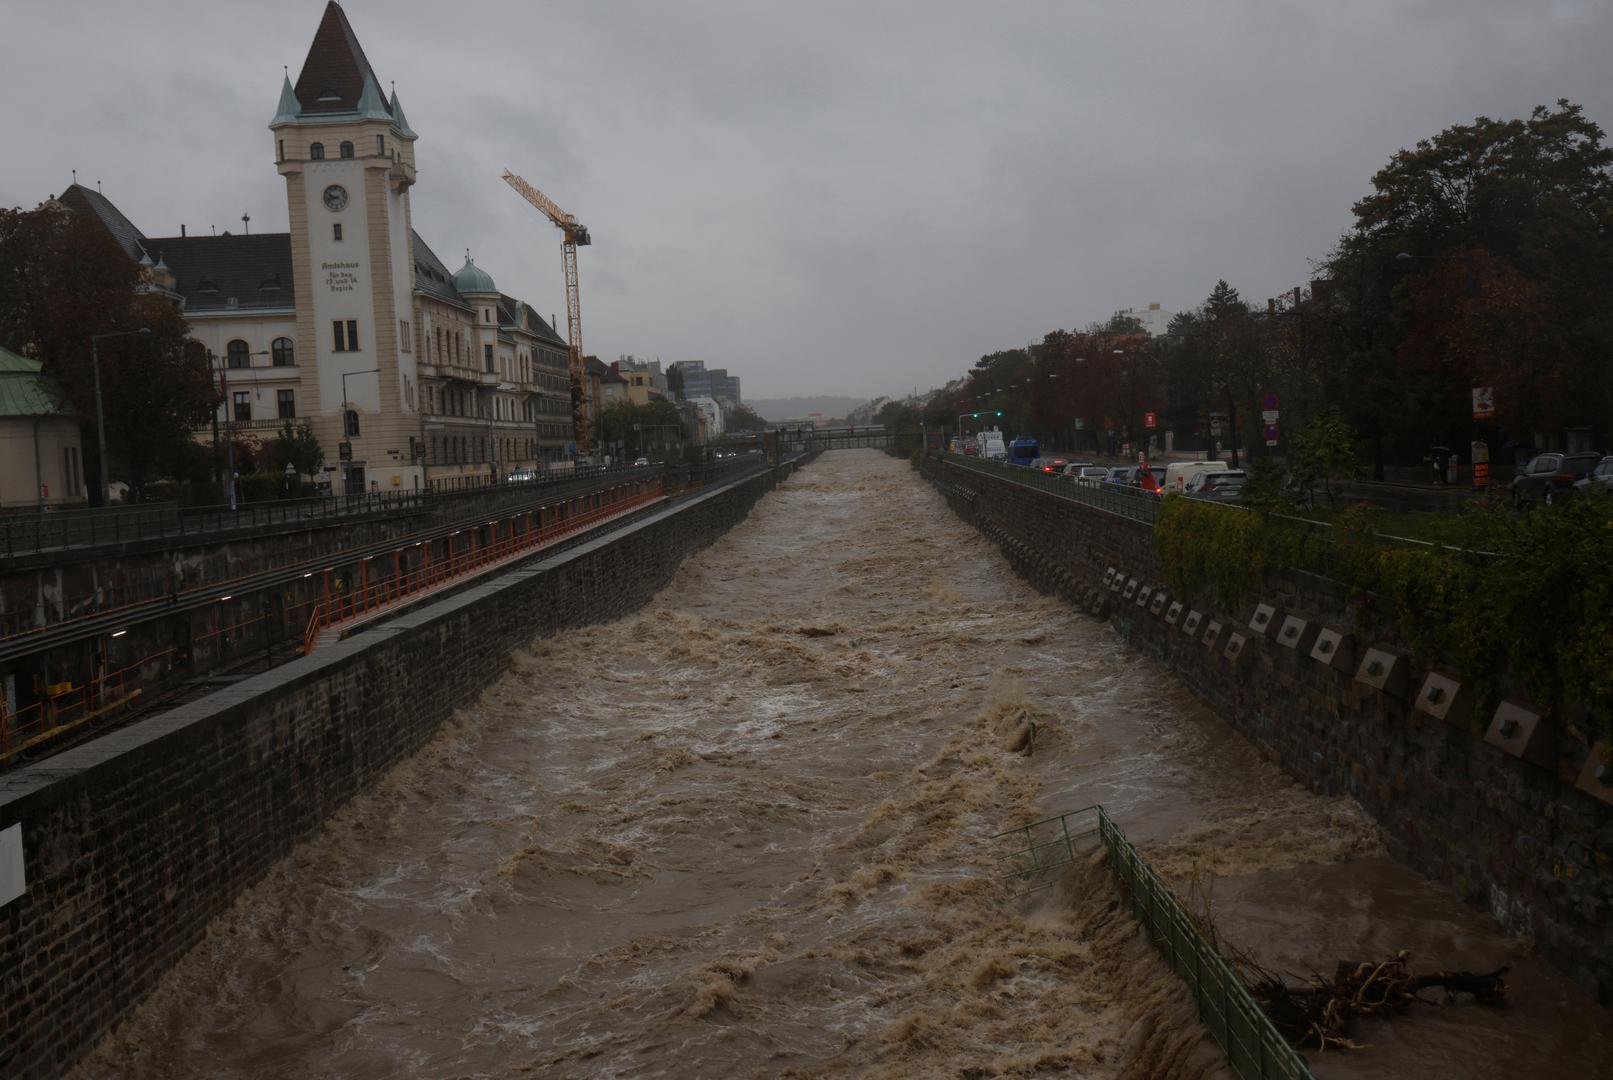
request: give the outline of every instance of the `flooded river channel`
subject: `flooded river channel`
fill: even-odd
[[[996,831],[1100,801],[1171,881],[1208,888],[1222,933],[1275,970],[1301,974],[1409,948],[1419,969],[1514,966],[1511,1007],[1431,1006],[1362,1029],[1363,1050],[1312,1059],[1318,1077],[1495,1078],[1613,1076],[1610,1017],[1479,914],[1382,856],[1374,828],[1353,803],[1302,791],[1154,664],[1127,650],[1108,628],[1034,592],[901,461],[868,450],[827,453],[758,505],[747,521],[691,561],[648,609],[621,621],[530,644],[499,683],[242,897],[78,1071],[80,1077],[1218,1077],[1226,1074],[1182,987],[1121,917],[1106,875],[1088,869],[1069,899],[1025,907],[992,880]],[[1033,754],[1018,753],[1014,733],[1025,717],[1039,725]]]

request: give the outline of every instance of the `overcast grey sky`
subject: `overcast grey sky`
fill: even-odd
[[[1032,2],[608,2],[348,0],[344,8],[380,80],[395,83],[418,140],[414,225],[453,270],[468,247],[504,290],[563,316],[558,234],[498,179],[507,165],[589,225],[595,244],[581,253],[584,339],[590,353],[704,360],[742,376],[747,398],[816,393],[870,395],[939,385],[983,354],[1155,300],[1176,311],[1200,302],[1220,276],[1257,301],[1302,281],[1349,221],[1349,208],[1393,151],[1479,114],[1509,118],[1565,96],[1613,126],[1613,0],[1456,0]],[[284,232],[287,209],[268,130],[286,64],[296,78],[325,0],[0,1],[0,65],[7,87],[0,123],[0,204],[30,206],[65,187],[74,167],[151,236],[216,227]]]

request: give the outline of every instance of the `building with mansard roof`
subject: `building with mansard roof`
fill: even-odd
[[[286,77],[270,128],[275,165],[285,182],[290,225],[288,233],[148,237],[99,192],[75,184],[56,199],[66,208],[95,217],[141,268],[144,288],[162,292],[181,306],[194,336],[216,356],[224,397],[220,421],[240,435],[270,438],[288,421],[309,423],[322,446],[336,493],[457,486],[561,461],[575,454],[566,341],[530,305],[500,290],[467,250],[462,268],[452,273],[413,227],[410,204],[417,141],[395,89],[385,94],[339,3],[330,0],[295,84]]]

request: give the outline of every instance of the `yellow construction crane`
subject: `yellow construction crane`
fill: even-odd
[[[590,420],[586,403],[587,378],[583,356],[577,258],[577,247],[592,243],[587,228],[519,176],[506,169],[501,178],[530,203],[544,213],[564,233],[562,246],[568,320],[569,363],[574,430],[579,453],[587,454],[591,445]]]

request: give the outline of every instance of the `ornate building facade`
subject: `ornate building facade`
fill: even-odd
[[[452,274],[413,227],[409,193],[416,181],[416,140],[396,92],[384,93],[340,5],[330,0],[295,84],[287,76],[270,129],[274,162],[287,187],[288,233],[148,238],[99,192],[74,184],[58,200],[70,209],[94,215],[142,267],[150,287],[168,292],[181,304],[194,336],[217,358],[222,392],[221,426],[239,436],[272,437],[288,421],[310,424],[324,451],[333,490],[340,493],[470,485],[574,457],[566,341],[528,304],[502,292],[466,251],[464,265]]]

